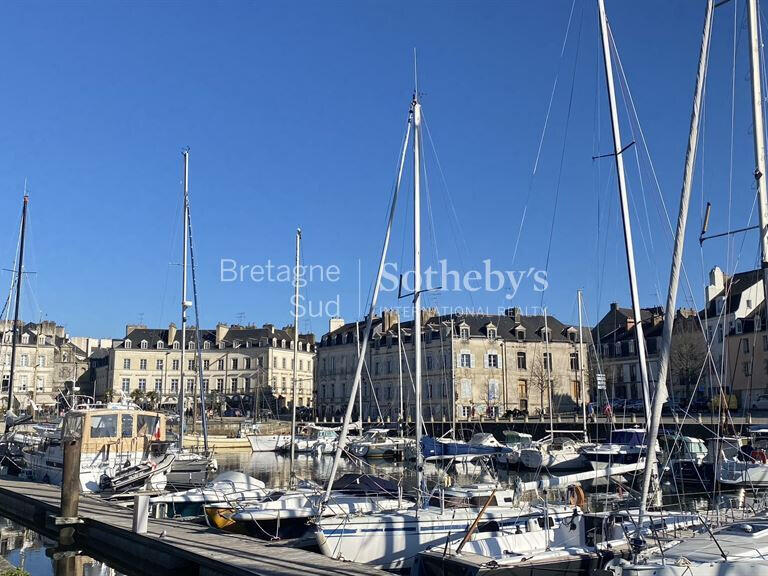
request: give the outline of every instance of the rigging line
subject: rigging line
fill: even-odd
[[[535,177],[537,173],[539,161],[550,118],[552,106],[558,83],[563,61],[565,50],[570,32],[573,14],[576,2],[576,0],[573,0],[571,7],[558,63],[542,130],[539,140],[536,157],[530,178],[525,202],[522,213],[512,256],[511,263],[514,264],[516,257],[527,213],[528,205],[531,198]]]
[[[580,49],[580,41],[583,24],[583,10],[582,8],[576,42],[576,49],[572,74],[565,126],[556,186],[554,203],[545,264],[545,271],[548,272],[555,226],[557,210],[559,199],[565,155],[566,150],[571,117],[576,74]],[[541,303],[543,303],[544,295],[544,291],[542,291]]]

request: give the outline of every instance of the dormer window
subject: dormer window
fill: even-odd
[[[29,342],[29,335],[27,334],[23,334],[21,338],[21,343],[24,344],[28,344]]]
[[[146,340],[142,340],[140,343],[140,348],[144,350],[147,349],[148,349],[148,343]]]
[[[516,332],[516,337],[519,342],[522,342],[525,338],[525,330],[523,329],[517,329]]]
[[[717,315],[721,314],[724,306],[724,299],[723,297],[719,297],[716,301],[716,313]]]
[[[286,340],[284,339],[282,340],[281,341],[281,348],[285,349],[286,347]]]
[[[460,338],[463,340],[469,340],[470,336],[470,329],[468,326],[464,325],[460,327]]]
[[[173,344],[173,349],[175,350],[179,350],[180,348],[180,343],[178,341],[174,341]]]
[[[220,349],[224,349],[225,347],[225,342],[223,341],[219,341],[218,344],[218,348]]]
[[[741,319],[737,319],[735,325],[735,330],[736,334],[742,334],[743,331],[743,327]]]
[[[487,338],[490,339],[496,339],[497,337],[497,332],[496,328],[488,328],[487,331]]]
[[[234,340],[233,343],[233,348],[239,348],[241,344],[239,340]]]
[[[195,344],[194,340],[190,340],[187,346],[188,350],[194,350],[195,348]]]
[[[299,341],[298,345],[298,349],[299,351],[303,351],[303,342]]]
[[[163,341],[161,340],[159,340],[156,344],[156,348],[159,349],[164,349],[165,345]]]
[[[575,343],[577,339],[577,332],[573,330],[571,330],[568,334],[568,336],[570,341]]]
[[[614,346],[615,355],[618,356],[620,356],[622,351],[622,347],[621,342],[616,342]]]
[[[207,350],[210,349],[210,343],[209,341],[205,341],[203,344],[203,349]]]
[[[760,316],[756,316],[754,321],[755,331],[758,332],[762,330],[762,323],[761,318]]]
[[[127,350],[128,349],[132,348],[132,343],[130,339],[126,339],[124,342],[124,346]]]
[[[635,344],[634,340],[630,340],[628,343],[629,353],[630,355],[634,355],[635,353]]]

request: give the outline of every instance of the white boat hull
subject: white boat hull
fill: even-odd
[[[248,435],[247,438],[250,444],[252,451],[257,452],[275,452],[280,450],[290,443],[290,435],[275,434],[277,435]]]

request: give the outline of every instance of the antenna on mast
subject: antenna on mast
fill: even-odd
[[[418,103],[418,83],[417,60],[417,56],[416,49],[414,46],[413,50],[413,54],[414,76],[414,101]]]

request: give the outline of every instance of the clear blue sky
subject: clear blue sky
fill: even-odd
[[[430,294],[442,306],[499,307],[544,305],[564,321],[576,322],[575,290],[583,287],[591,322],[614,300],[630,304],[612,161],[590,159],[611,149],[595,3],[577,1],[564,59],[559,56],[572,2],[544,2],[6,2],[0,21],[0,196],[0,264],[13,266],[24,178],[31,189],[28,270],[33,271],[23,297],[23,318],[47,317],[64,324],[71,334],[119,338],[128,322],[161,325],[178,320],[180,192],[181,148],[191,147],[190,188],[203,322],[289,323],[291,286],[287,283],[219,282],[220,259],[230,258],[245,264],[291,264],[295,226],[304,228],[304,263],[340,267],[339,281],[312,282],[304,294],[314,303],[338,299],[348,321],[358,314],[358,268],[365,302],[378,256],[395,165],[413,85],[412,50],[417,47],[423,107],[448,187],[426,142],[429,201],[424,200],[425,267],[444,257],[457,272],[482,268],[485,258],[498,270],[544,269],[558,174],[561,182],[545,296],[524,282],[510,301],[504,290]],[[609,17],[662,190],[673,220],[676,216],[704,6],[694,1],[635,3],[607,1]],[[728,263],[725,241],[697,247],[702,196],[716,205],[710,230],[724,230],[728,217],[733,2],[717,10],[703,144],[704,164],[697,179],[686,261],[697,305],[701,305],[703,270]],[[628,156],[642,304],[664,301],[671,241],[647,164],[642,155],[644,193]],[[745,226],[753,200],[751,122],[743,2],[738,3],[732,226]],[[391,261],[410,266],[410,195],[405,193],[393,239]],[[561,70],[536,178],[530,177],[557,67]],[[757,237],[747,235],[738,268],[744,270],[757,262]],[[511,255],[529,193],[528,212],[516,260]],[[325,332],[326,317],[304,319],[301,329]],[[622,102],[624,142],[632,140]],[[0,291],[7,291],[9,272],[1,272]],[[567,138],[565,129],[571,86],[573,94]],[[395,305],[396,296],[386,293],[381,304]],[[679,303],[691,304],[687,289]]]

